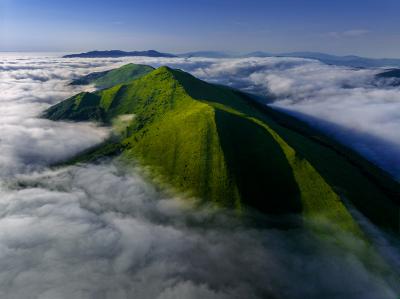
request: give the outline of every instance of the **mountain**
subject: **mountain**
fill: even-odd
[[[377,77],[384,78],[395,78],[400,79],[400,69],[390,69],[376,75]]]
[[[94,84],[96,88],[101,89],[114,86],[118,84],[127,83],[144,75],[154,70],[154,68],[150,66],[130,63],[123,66],[119,68],[106,71],[100,72],[91,73],[87,75],[74,80],[71,83],[71,85],[81,85]]]
[[[266,52],[260,51],[256,51],[254,52],[253,52],[241,55],[241,57],[272,57],[276,55]]]
[[[391,58],[378,59],[368,58],[351,55],[345,56],[338,56],[332,55],[316,52],[294,52],[273,54],[265,52],[259,51],[242,55],[242,57],[293,57],[300,58],[313,59],[318,60],[326,64],[341,66],[355,67],[358,68],[381,67],[400,67],[400,59],[389,59]]]
[[[400,66],[400,59],[389,59],[391,58],[384,59],[380,59],[366,58],[352,55],[344,56],[340,56],[330,55],[322,53],[312,52],[295,52],[293,53],[287,53],[279,54],[279,56],[290,57],[310,58],[319,60],[324,63],[329,64],[341,66],[345,66],[362,68],[375,67],[393,67]]]
[[[398,230],[400,188],[398,183],[394,181],[382,171],[352,152],[333,142],[296,119],[262,105],[246,94],[230,88],[204,82],[183,71],[165,67],[161,67],[127,84],[121,84],[93,93],[83,92],[57,104],[45,111],[44,116],[53,120],[96,121],[113,126],[120,135],[78,157],[75,161],[92,161],[105,156],[116,155],[127,165],[138,162],[149,170],[150,176],[157,182],[216,205],[233,208],[240,212],[250,207],[265,213],[280,214],[285,213],[301,213],[305,217],[322,224],[326,218],[343,228],[358,234],[363,234],[341,198],[345,198],[377,224]]]
[[[219,51],[198,51],[179,54],[162,53],[154,50],[142,51],[133,51],[129,52],[118,50],[110,50],[108,51],[92,51],[83,53],[66,55],[62,58],[96,58],[119,57],[139,56],[158,57],[183,57],[188,58],[193,57],[216,58],[228,58],[251,57],[291,57],[315,59],[327,64],[360,68],[377,67],[400,67],[400,59],[392,59],[388,58],[378,59],[368,58],[351,55],[345,56],[338,56],[315,52],[294,52],[274,54],[260,51],[253,52],[242,55],[237,55]]]
[[[140,51],[132,51],[128,52],[119,50],[107,50],[105,51],[92,51],[76,54],[71,54],[63,56],[63,58],[105,58],[112,57],[110,58],[121,57],[140,56],[157,57],[176,57],[176,56],[172,54],[159,52],[154,50]]]
[[[378,79],[376,83],[379,85],[389,86],[392,87],[396,87],[400,86],[400,69],[390,69],[385,71],[378,74],[374,76]]]
[[[194,52],[190,52],[179,54],[178,55],[179,57],[183,57],[187,58],[194,57],[213,58],[226,58],[235,57],[225,52],[215,51],[196,51]]]

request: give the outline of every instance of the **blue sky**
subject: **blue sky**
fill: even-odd
[[[0,51],[80,51],[94,49],[115,49],[136,50],[153,49],[172,52],[182,52],[196,50],[221,50],[239,52],[246,52],[260,50],[272,52],[301,51],[318,51],[336,54],[355,54],[374,57],[400,57],[400,0],[255,0],[204,0],[190,1],[173,0],[169,1],[85,0],[0,0]]]

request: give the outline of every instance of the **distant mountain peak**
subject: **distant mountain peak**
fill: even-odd
[[[137,51],[132,51],[112,50],[96,50],[92,51],[75,54],[71,54],[63,56],[63,58],[98,58],[121,57],[131,57],[138,56],[159,57],[177,57],[174,55],[169,53],[165,53],[159,52],[155,50]]]

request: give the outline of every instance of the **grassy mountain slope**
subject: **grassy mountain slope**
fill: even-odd
[[[102,89],[111,87],[118,84],[127,83],[144,75],[154,70],[151,66],[130,63],[119,68],[107,71],[99,72],[92,73],[72,81],[71,85],[79,85],[94,84],[96,88]]]
[[[334,150],[277,121],[276,114],[255,107],[254,103],[241,93],[226,87],[206,83],[182,71],[162,67],[127,84],[122,84],[94,93],[81,93],[46,110],[45,116],[54,120],[95,120],[110,124],[120,117],[130,116],[127,127],[119,141],[107,144],[85,155],[86,159],[116,152],[126,161],[137,160],[150,168],[153,177],[191,195],[240,210],[244,207],[251,206],[266,213],[286,213],[299,212],[314,220],[328,219],[353,232],[360,233],[359,228],[346,208],[338,194],[343,194],[375,222],[395,228],[397,224],[396,204],[359,169]]]
[[[192,76],[178,76],[184,72],[176,72],[179,80],[191,96],[211,102],[218,98],[218,102],[263,122],[292,148],[295,149],[296,164],[305,159],[310,166],[316,169],[336,192],[351,200],[354,205],[377,223],[390,226],[399,230],[399,220],[400,191],[399,184],[393,180],[379,169],[368,162],[357,154],[325,137],[294,118],[256,103],[250,99],[245,99],[246,95],[238,93],[222,86],[214,86],[211,90],[208,83],[198,80]],[[312,174],[308,174],[302,179],[306,180],[308,175],[311,181]],[[309,200],[313,200],[313,195],[309,195]]]

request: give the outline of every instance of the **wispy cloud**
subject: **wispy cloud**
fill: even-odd
[[[371,31],[364,29],[351,29],[353,30],[341,31],[337,31],[329,32],[328,31],[327,36],[338,38],[354,37],[358,37],[366,35],[370,33]]]
[[[202,208],[193,209],[179,198],[165,198],[133,170],[128,177],[112,164],[73,167],[26,176],[19,176],[11,182],[13,186],[25,185],[25,188],[0,189],[0,298],[71,298],[102,298],[106,299],[133,298],[144,299],[148,298],[169,299],[175,298],[196,299],[206,298],[217,299],[306,298],[315,299],[331,297],[340,290],[340,296],[351,299],[396,298],[396,285],[392,286],[380,272],[365,267],[357,252],[362,252],[367,255],[371,264],[379,263],[366,243],[354,236],[338,232],[323,239],[316,238],[306,230],[300,227],[293,229],[256,228],[247,226],[223,211],[215,212]],[[357,250],[344,250],[337,246],[338,239],[342,247],[357,244]]]
[[[0,130],[2,134],[0,141],[0,177],[28,169],[34,169],[65,158],[78,152],[103,140],[108,134],[104,128],[99,128],[91,124],[55,123],[38,117],[41,111],[47,107],[81,90],[68,84],[71,78],[78,76],[107,64],[103,61],[70,62],[58,58],[44,57],[15,58],[5,56],[0,63],[0,88],[2,92],[0,99]]]

